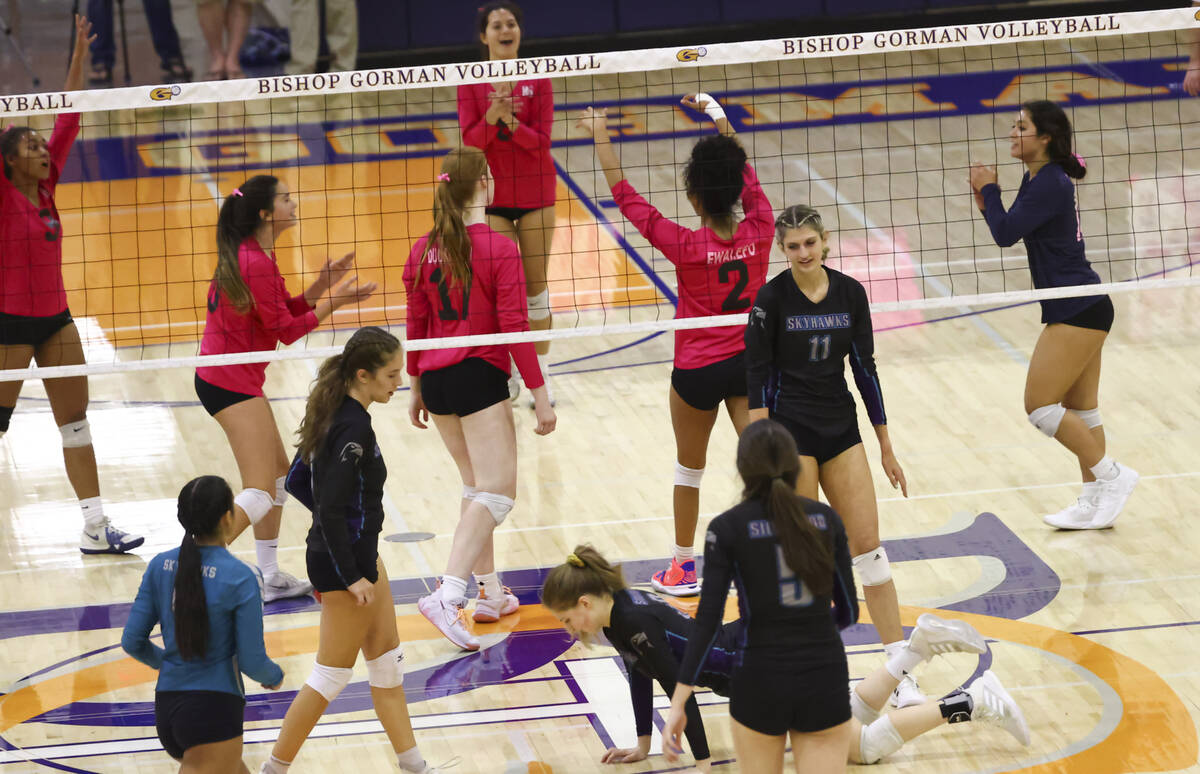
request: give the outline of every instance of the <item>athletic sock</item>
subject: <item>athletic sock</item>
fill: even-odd
[[[264,764],[263,769],[263,774],[286,774],[292,763],[284,762],[271,755]]]
[[[464,579],[453,576],[447,575],[442,576],[440,591],[443,602],[449,605],[456,606],[462,606],[465,602],[466,582]]]
[[[497,573],[494,572],[486,574],[475,573],[475,578],[478,584],[482,584],[484,593],[487,599],[495,601],[501,598],[503,593],[500,581]]]
[[[1098,463],[1090,468],[1090,470],[1096,478],[1098,482],[1105,482],[1113,480],[1119,473],[1116,463],[1109,456],[1104,456]]]
[[[426,767],[426,763],[417,746],[415,746],[405,751],[397,754],[397,759],[399,767],[404,771],[418,774],[425,771]]]
[[[80,500],[79,502],[84,521],[85,528],[92,530],[101,526],[105,520],[101,498],[98,496]]]
[[[694,551],[692,546],[687,546],[673,545],[673,555],[675,562],[681,565],[685,562],[694,559]]]
[[[277,556],[278,538],[264,540],[255,540],[255,545],[257,564],[264,577],[268,579],[278,573]]]
[[[909,648],[904,641],[898,641],[884,646],[885,652],[888,656],[886,667],[889,674],[897,680],[901,680],[924,660],[922,656]]]

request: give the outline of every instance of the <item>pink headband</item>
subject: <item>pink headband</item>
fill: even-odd
[[[235,188],[232,192],[232,195],[240,197],[244,196],[243,195],[239,188]]]
[[[450,182],[451,179],[449,173],[441,173],[437,176],[437,180],[441,182]]]

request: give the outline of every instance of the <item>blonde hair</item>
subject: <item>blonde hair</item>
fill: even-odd
[[[469,146],[452,149],[443,159],[434,197],[433,209],[434,225],[428,236],[421,258],[424,259],[431,249],[438,248],[440,259],[449,267],[447,282],[466,289],[471,282],[471,244],[461,212],[475,196],[478,182],[487,172],[487,162],[482,150]]]
[[[827,234],[820,215],[816,209],[808,205],[798,204],[784,209],[777,218],[775,222],[777,241],[782,245],[787,231],[808,226],[815,230],[820,237],[824,240]],[[830,251],[829,246],[825,244],[822,255],[822,263],[826,259]]]

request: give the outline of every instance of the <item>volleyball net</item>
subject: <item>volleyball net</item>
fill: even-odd
[[[704,115],[680,104],[681,95],[702,90],[721,100],[776,212],[799,202],[817,207],[833,236],[830,264],[865,283],[875,311],[905,311],[921,317],[949,309],[1096,293],[1096,286],[1032,291],[1023,247],[998,248],[974,206],[967,177],[971,161],[996,164],[1009,202],[1025,168],[1008,154],[1007,134],[1022,101],[1051,98],[1066,108],[1089,173],[1076,185],[1081,229],[1105,291],[1200,284],[1200,101],[1181,92],[1190,37],[1200,25],[1195,8],[807,37],[723,44],[147,87],[0,97],[5,124],[30,124],[48,137],[56,113],[78,110],[82,126],[56,192],[63,233],[63,271],[71,310],[86,340],[107,346],[89,349],[88,366],[0,371],[0,380],[326,356],[361,324],[386,325],[399,333],[405,319],[404,266],[412,245],[432,224],[432,198],[440,157],[461,143],[456,86],[551,78],[555,102],[552,137],[557,193],[548,267],[554,330],[492,337],[491,342],[611,335],[745,322],[734,318],[673,321],[676,289],[672,268],[616,210],[587,135],[574,125],[587,106],[607,108],[610,132],[627,177],[663,214],[695,229],[700,223],[684,194],[680,171],[697,137],[716,130]],[[279,176],[299,200],[299,225],[277,244],[278,265],[292,293],[307,287],[326,258],[355,251],[357,273],[381,288],[361,305],[339,309],[322,329],[336,335],[309,338],[276,352],[198,358],[209,284],[216,261],[216,218],[223,196],[260,172]],[[415,347],[460,346],[460,341],[431,339]],[[771,276],[787,264],[775,248]]]

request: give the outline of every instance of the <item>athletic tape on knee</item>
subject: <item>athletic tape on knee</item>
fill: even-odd
[[[6,432],[9,428],[12,415],[14,411],[14,407],[0,406],[0,433]]]
[[[1029,421],[1045,435],[1051,438],[1055,436],[1066,413],[1066,409],[1060,404],[1053,404],[1034,409],[1028,416]]]
[[[1093,429],[1102,426],[1103,424],[1099,407],[1087,410],[1070,409],[1070,411],[1083,420],[1089,429]]]
[[[339,668],[326,666],[319,663],[314,663],[313,669],[305,683],[323,696],[327,701],[332,702],[349,683],[352,677],[353,668]]]
[[[903,746],[904,741],[898,732],[889,716],[884,716],[868,725],[863,727],[860,737],[860,757],[865,764],[873,764],[885,757],[894,753]]]
[[[857,556],[852,559],[854,570],[864,586],[878,586],[887,583],[891,578],[890,566],[886,551],[882,545],[875,549]]]
[[[470,500],[474,500],[479,491],[478,489],[472,486],[463,485],[462,490],[462,499]]]
[[[676,461],[674,480],[674,485],[699,489],[705,469],[703,468],[696,469],[685,467]]]
[[[489,492],[481,491],[476,494],[474,501],[486,507],[491,514],[498,527],[505,519],[514,506],[515,502],[512,498]]]
[[[287,475],[276,478],[275,497],[272,504],[278,508],[284,506],[289,496],[286,490],[286,485]]]
[[[860,722],[865,727],[871,724],[880,717],[880,712],[869,706],[858,694],[854,687],[850,687],[850,705],[852,712],[852,716]]]
[[[369,686],[388,689],[403,686],[404,674],[404,654],[402,646],[398,646],[375,659],[366,661]]]
[[[527,296],[528,320],[544,320],[551,316],[550,296],[548,287],[538,294]]]
[[[252,525],[258,524],[268,513],[275,503],[271,495],[261,489],[245,488],[234,499],[234,503],[245,512]]]
[[[80,421],[66,424],[59,427],[60,432],[62,436],[62,444],[64,448],[79,448],[92,445],[92,439],[90,433],[90,426],[88,420],[85,419]]]

